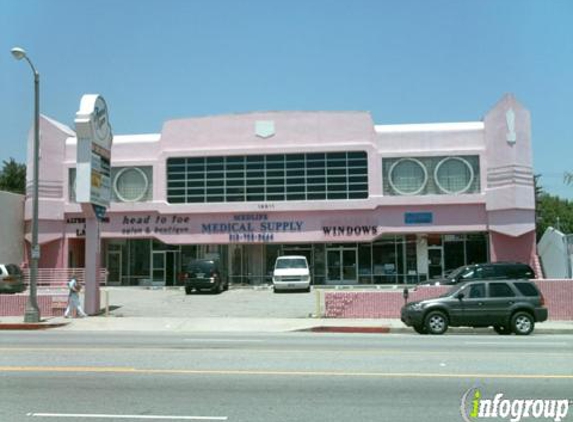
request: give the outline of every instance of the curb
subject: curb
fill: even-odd
[[[304,332],[329,333],[362,333],[383,334],[387,334],[392,332],[391,327],[356,327],[334,326],[319,326],[295,331]]]
[[[346,333],[369,334],[416,334],[413,328],[409,327],[390,327],[386,326],[374,327],[358,326],[354,327],[342,326],[317,326],[293,331],[298,332],[331,333]],[[461,327],[461,328],[453,327],[448,329],[446,335],[451,334],[495,334],[495,332],[488,328],[481,328],[477,329]],[[573,329],[555,328],[550,328],[546,329],[540,328],[536,328],[532,335],[547,334],[573,334]]]
[[[0,330],[42,330],[47,329],[56,328],[68,325],[69,323],[66,322],[62,323],[43,323],[0,323]]]

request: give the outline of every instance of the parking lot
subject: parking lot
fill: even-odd
[[[183,288],[156,288],[130,287],[106,287],[101,294],[101,307],[105,307],[105,290],[108,294],[111,315],[131,317],[139,316],[144,317],[186,317],[195,318],[199,317],[292,318],[305,318],[316,312],[316,293],[292,292],[276,294],[270,289],[232,288],[220,294],[202,293],[185,294]]]

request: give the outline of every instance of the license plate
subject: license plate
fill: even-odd
[[[295,287],[296,285],[291,283],[287,285],[289,286],[287,287]]]
[[[196,273],[196,278],[202,278],[200,279],[204,278],[204,273]]]

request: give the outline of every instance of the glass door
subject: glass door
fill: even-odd
[[[174,286],[178,284],[179,272],[179,267],[180,251],[165,251],[165,284],[168,286]]]
[[[166,251],[152,251],[152,278],[151,282],[155,285],[165,285],[166,277]]]
[[[345,249],[341,250],[342,262],[342,280],[343,284],[357,284],[357,248],[351,249]]]
[[[249,285],[260,285],[265,282],[264,271],[264,248],[262,244],[250,244],[244,246],[245,259],[247,280]]]
[[[340,254],[340,250],[336,249],[327,249],[327,284],[339,284],[341,280],[341,270],[340,272],[341,265]]]
[[[108,284],[111,285],[121,285],[122,275],[122,250],[114,251],[109,251],[108,249],[107,258]]]
[[[327,284],[357,284],[357,252],[358,254],[357,248],[329,248],[327,251]]]
[[[441,278],[443,275],[443,247],[428,247],[428,273],[429,279],[436,278]]]

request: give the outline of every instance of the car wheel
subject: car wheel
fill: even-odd
[[[443,312],[439,311],[433,311],[428,314],[425,319],[425,328],[429,334],[438,335],[445,333],[448,328],[448,321],[446,316]]]
[[[273,287],[273,293],[277,294],[278,293],[280,292],[275,288],[277,287]]]
[[[185,289],[185,293],[188,295],[190,295],[192,293],[192,289],[191,287],[187,287],[186,285]]]
[[[508,327],[500,325],[497,325],[493,327],[495,332],[500,335],[510,335],[512,332]]]
[[[310,293],[311,291],[311,287],[310,286],[306,288],[305,291],[305,292]]]
[[[526,335],[530,334],[533,330],[535,325],[533,317],[529,313],[523,312],[518,312],[512,317],[511,324],[513,331],[516,335]]]
[[[413,328],[418,334],[424,335],[428,333],[425,327],[426,326],[420,325],[414,325]]]

